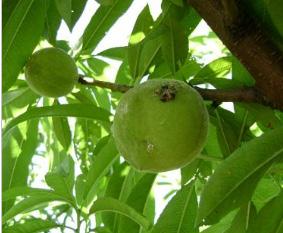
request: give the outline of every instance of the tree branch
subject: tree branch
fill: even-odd
[[[228,0],[187,0],[190,5],[194,8],[218,36],[226,46],[241,62],[247,69],[256,81],[255,88],[261,97],[263,102],[272,107],[283,110],[283,56],[281,52],[274,44],[262,28],[262,26],[253,19],[252,16],[247,13],[245,7],[241,5],[235,0],[228,5]],[[239,8],[240,15],[235,23],[235,18],[232,14],[231,18],[233,25],[227,26],[227,13],[235,12],[235,6]],[[243,5],[245,1],[240,1]],[[223,11],[227,12],[224,15]]]
[[[258,97],[256,90],[253,88],[242,88],[225,90],[213,89],[204,89],[197,87],[193,87],[195,90],[199,92],[202,97],[206,100],[210,100],[218,103],[225,102],[244,102],[257,103],[265,105],[269,105],[259,96]],[[109,89],[114,92],[119,92],[124,93],[133,87],[133,86],[124,85],[92,79],[89,81],[86,80],[82,77],[79,78],[79,83],[83,85],[92,86]]]
[[[124,93],[129,90],[132,86],[125,85],[113,83],[109,82],[101,81],[93,79],[90,81],[85,80],[83,77],[79,77],[78,83],[79,82],[81,84],[91,86],[95,86],[103,88],[109,89],[114,92],[119,92]]]

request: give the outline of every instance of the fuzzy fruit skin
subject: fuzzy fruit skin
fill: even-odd
[[[45,48],[36,52],[32,55],[28,61],[26,66],[25,73],[26,80],[29,86],[33,91],[42,96],[53,97],[58,97],[63,96],[71,92],[73,88],[78,77],[78,73],[76,65],[73,59],[66,53],[62,50],[57,48]]]
[[[118,149],[127,162],[140,171],[155,172],[163,172],[183,167],[193,160],[200,153],[204,146],[206,140],[208,128],[208,114],[202,98],[195,90],[185,83],[177,80],[156,79],[150,80],[135,87],[124,94],[117,107],[112,129],[114,138]],[[166,85],[175,91],[175,98],[168,101],[162,101],[159,93]]]

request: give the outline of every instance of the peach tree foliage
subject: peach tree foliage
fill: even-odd
[[[2,85],[2,228],[4,232],[58,232],[143,233],[234,233],[283,233],[283,132],[282,95],[278,90],[282,89],[280,75],[281,52],[283,47],[283,3],[279,0],[219,1],[205,0],[162,0],[161,15],[154,19],[148,4],[139,12],[127,45],[111,48],[98,53],[93,52],[112,26],[134,3],[130,0],[96,0],[99,5],[75,48],[71,48],[68,41],[57,40],[56,36],[62,19],[71,31],[85,9],[87,0],[3,0]],[[209,116],[209,132],[204,148],[194,161],[178,170],[180,174],[177,189],[159,174],[138,172],[121,159],[112,136],[111,129],[116,107],[124,92],[141,81],[145,77],[149,79],[165,78],[185,81],[203,95]],[[25,79],[25,66],[32,53],[48,43],[52,46],[62,49],[73,57],[82,77],[70,94],[58,99],[39,96],[30,89]],[[203,58],[211,51],[200,51],[201,47],[208,43],[222,40],[222,55],[209,62]],[[197,36],[191,35],[204,18],[213,30],[207,35]],[[104,71],[110,64],[108,59],[115,59],[120,65],[115,77],[106,77]],[[258,39],[245,31],[243,20],[248,14],[247,30],[265,31]],[[166,200],[166,206],[158,216],[157,194]],[[261,66],[253,65],[261,54],[263,59],[269,58],[265,51],[275,54]],[[158,193],[153,191],[167,185],[168,193]],[[102,76],[115,82],[94,82]],[[223,16],[223,27],[215,27],[217,21]],[[207,9],[217,10],[221,12],[212,17]],[[38,172],[38,166],[43,163],[48,170]],[[228,108],[220,103],[229,101],[232,107]],[[270,70],[270,80],[262,78]],[[86,81],[83,77],[90,77],[94,81]],[[273,47],[266,48],[265,40]],[[249,28],[251,21],[257,26]]]

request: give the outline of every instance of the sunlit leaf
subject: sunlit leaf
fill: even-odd
[[[60,227],[60,225],[50,220],[36,219],[32,219],[30,220],[26,220],[25,222],[21,223],[17,223],[9,227],[7,227],[3,229],[3,233],[16,233],[14,232],[21,233],[33,233],[42,232],[55,228]]]
[[[195,191],[193,185],[188,185],[183,187],[180,191],[179,190],[168,204],[161,214],[156,224],[153,228],[152,233],[177,233],[190,232],[194,233],[199,232],[194,226],[196,216],[197,206],[197,199]]]
[[[83,35],[83,46],[82,50],[85,52],[89,51],[93,51],[102,38],[106,35],[105,34],[111,27],[114,23],[126,10],[130,5],[133,2],[129,0],[115,0],[114,4],[103,6],[103,5],[98,8],[87,27]]]
[[[118,213],[123,215],[131,219],[137,223],[144,228],[147,229],[151,226],[148,220],[142,215],[134,209],[126,204],[117,200],[113,198],[107,197],[109,198],[104,197],[106,198],[101,198],[95,201],[92,206],[90,210],[90,214],[102,211],[109,211]]]
[[[50,196],[44,195],[45,196],[40,195],[42,196],[35,196],[29,197],[18,203],[11,208],[4,214],[2,218],[2,222],[4,223],[10,219],[21,213],[32,211],[34,208],[38,208],[43,205],[54,201],[62,201],[62,198],[55,198],[54,196]]]
[[[143,44],[141,41],[145,38],[146,34],[150,31],[150,26],[152,26],[153,22],[153,20],[148,7],[147,5],[140,14],[136,22],[131,35],[128,48],[128,61],[132,77],[135,79],[142,75],[139,69],[139,62]]]
[[[65,105],[59,105],[42,107],[34,108],[31,109],[19,116],[10,121],[6,126],[3,133],[5,135],[10,130],[18,124],[24,121],[35,118],[46,117],[51,117],[49,116],[58,117],[74,117],[85,118],[89,119],[105,121],[109,121],[109,119],[110,113],[105,110],[101,108],[96,107],[95,105],[85,104],[69,104]]]
[[[3,67],[3,74],[2,87],[3,91],[7,91],[13,84],[16,80],[18,75],[25,64],[28,58],[32,52],[39,41],[42,32],[44,27],[44,22],[46,11],[45,0],[20,0],[14,9],[13,12],[9,12],[11,15],[4,28],[3,29],[2,58],[5,65]]]

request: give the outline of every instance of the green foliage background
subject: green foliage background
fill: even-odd
[[[88,232],[111,233],[258,233],[283,233],[283,113],[257,104],[233,103],[233,111],[210,101],[206,102],[210,117],[209,134],[206,146],[197,159],[180,170],[180,177],[177,191],[166,178],[166,174],[147,174],[138,172],[121,160],[111,136],[111,126],[116,107],[122,94],[99,88],[78,84],[71,94],[59,99],[44,98],[32,93],[24,79],[24,66],[29,56],[47,42],[53,46],[61,48],[73,56],[81,74],[88,77],[97,78],[104,75],[105,68],[110,66],[104,58],[114,59],[121,63],[114,81],[119,84],[136,85],[144,78],[172,78],[186,81],[193,85],[201,85],[218,89],[253,86],[253,78],[234,56],[224,47],[212,31],[206,36],[192,36],[192,33],[202,20],[195,11],[181,0],[162,0],[162,13],[154,20],[147,5],[138,16],[127,46],[108,49],[98,54],[92,53],[107,32],[132,4],[132,0],[99,0],[100,6],[92,17],[76,48],[70,48],[67,41],[55,40],[62,19],[71,31],[85,8],[86,0],[3,0],[3,44],[2,118],[3,122],[2,161],[3,192],[2,217],[2,232]],[[245,1],[251,13],[265,26],[271,38],[282,47],[283,29],[283,3],[279,0]],[[154,188],[169,185],[170,191],[162,195],[169,201],[159,218],[156,214],[156,198]],[[202,51],[201,47],[212,42],[218,44],[222,55],[205,65],[202,59],[212,51]],[[35,174],[37,157],[46,162],[49,171],[44,174]],[[43,175],[45,188],[33,188],[34,181],[39,179]]]

